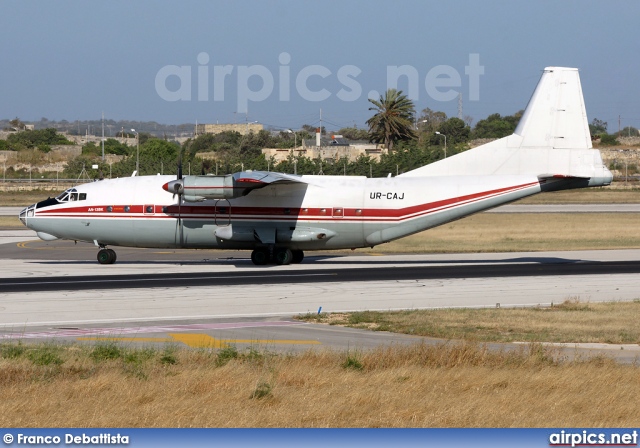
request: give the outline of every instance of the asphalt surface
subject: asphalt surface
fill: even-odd
[[[342,267],[335,269],[309,269],[272,272],[268,267],[259,270],[231,272],[205,272],[168,274],[105,275],[52,277],[0,278],[0,293],[48,291],[71,291],[152,288],[162,288],[183,287],[185,283],[192,287],[204,287],[278,285],[324,283],[380,281],[404,281],[417,280],[514,277],[582,275],[640,274],[640,261],[591,262],[585,261],[560,261],[553,263],[535,263],[534,258],[526,260],[516,260],[512,263],[500,263],[485,265],[475,265],[471,268],[467,265],[433,266],[415,266],[408,263],[404,266],[378,267],[371,263],[367,263],[367,269]]]
[[[588,301],[634,300],[640,297],[640,251],[602,251],[490,254],[433,254],[376,256],[373,252],[350,255],[331,253],[308,256],[301,265],[255,267],[246,252],[194,251],[165,251],[117,248],[119,259],[116,265],[102,266],[95,261],[96,248],[91,245],[57,241],[47,243],[33,239],[33,232],[19,230],[0,233],[0,340],[58,340],[88,343],[105,340],[118,340],[127,344],[175,344],[196,347],[220,348],[232,344],[240,348],[259,347],[286,352],[323,348],[342,350],[375,348],[381,345],[422,343],[441,344],[442,340],[305,323],[292,319],[295,315],[325,311],[329,312],[452,307],[482,307],[545,306],[571,298]],[[558,356],[569,358],[577,356],[606,355],[623,362],[636,362],[640,351],[638,345],[568,344],[558,348]],[[518,349],[518,345],[498,345],[494,348]]]

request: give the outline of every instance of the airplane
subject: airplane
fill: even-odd
[[[244,171],[226,175],[183,176],[179,168],[177,176],[136,176],[98,181],[73,187],[59,195],[26,207],[19,215],[20,220],[43,240],[64,239],[94,243],[98,248],[97,259],[100,264],[113,264],[118,256],[109,246],[155,248],[231,249],[250,250],[254,265],[301,263],[306,251],[373,247],[541,192],[610,185],[613,175],[604,165],[599,151],[592,146],[578,68],[546,67],[513,134],[394,177],[299,175],[259,171]]]

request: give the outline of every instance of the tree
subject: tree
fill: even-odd
[[[478,121],[473,132],[473,138],[501,138],[512,134],[515,130],[520,119],[525,111],[521,110],[514,114],[514,115],[502,117],[499,113],[492,114],[485,119]]]
[[[25,125],[17,116],[16,118],[10,121],[10,125],[13,129],[17,130],[21,130],[25,129]]]
[[[603,121],[596,118],[594,118],[589,126],[590,132],[592,136],[595,136],[607,133],[607,129],[608,123]]]
[[[448,144],[452,146],[457,143],[468,142],[471,132],[470,128],[466,125],[464,121],[456,117],[450,118],[440,125],[439,130],[440,133],[446,135]],[[431,137],[431,144],[442,144],[444,139],[440,136],[434,133]]]
[[[342,135],[345,138],[351,140],[369,140],[369,133],[364,129],[358,129],[354,127],[349,127],[347,128],[341,128],[336,134]]]
[[[399,91],[395,89],[388,89],[384,97],[380,96],[380,100],[368,99],[375,106],[368,109],[373,110],[377,113],[366,122],[369,127],[370,140],[377,143],[384,143],[390,152],[393,148],[394,142],[401,140],[409,140],[417,137],[413,128],[413,118],[415,111],[413,102]]]
[[[107,154],[126,155],[130,153],[131,151],[130,147],[123,143],[121,143],[117,140],[112,138],[107,138],[104,144],[105,152]]]
[[[429,108],[422,109],[422,111],[420,116],[417,121],[419,130],[426,132],[428,134],[432,134],[439,130],[439,126],[447,120],[447,116],[445,112],[439,111],[434,111]]]
[[[640,135],[640,134],[637,128],[630,126],[628,126],[624,128],[616,135],[619,137],[636,137]]]
[[[57,133],[56,129],[48,128],[47,129],[24,132],[20,132],[9,135],[8,139],[7,139],[10,146],[14,147],[18,145],[22,145],[27,148],[33,148],[42,145],[69,145],[74,144],[62,135]]]
[[[302,129],[312,135],[315,136],[316,133],[318,128],[319,127],[307,124],[303,124],[305,125],[302,125]],[[321,132],[324,136],[326,130],[324,126],[323,125]]]

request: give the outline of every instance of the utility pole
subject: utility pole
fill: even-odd
[[[104,138],[104,112],[102,112],[102,159],[103,163],[105,159]]]
[[[620,135],[621,127],[621,117],[619,114],[618,121],[618,135]]]

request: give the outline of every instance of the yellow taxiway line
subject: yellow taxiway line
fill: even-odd
[[[215,338],[206,334],[180,333],[171,333],[169,338],[155,337],[81,337],[75,338],[79,341],[102,341],[125,342],[148,342],[155,343],[180,342],[192,348],[224,348],[234,344],[265,344],[318,345],[322,343],[314,340],[285,340],[267,339],[263,340],[255,339],[221,339]]]

